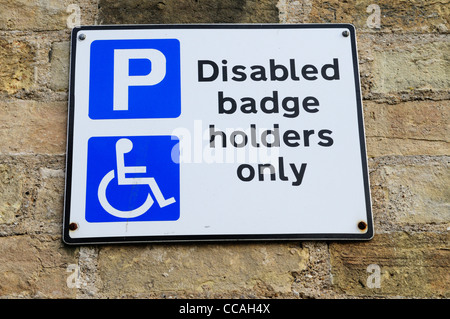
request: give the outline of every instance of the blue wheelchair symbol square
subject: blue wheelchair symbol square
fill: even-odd
[[[131,137],[90,137],[88,144],[86,203],[86,221],[91,222],[155,221],[174,221],[180,217],[180,179],[179,156],[179,139],[174,136],[133,136]]]
[[[122,119],[145,118],[177,118],[181,112],[180,42],[176,39],[136,39],[134,40],[96,40],[92,42],[90,50],[89,91],[89,118],[94,119]]]

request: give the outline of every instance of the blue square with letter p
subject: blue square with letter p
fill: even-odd
[[[145,118],[177,118],[181,112],[180,46],[179,39],[137,39],[135,40],[96,40],[92,42],[90,49],[89,102],[89,118],[94,119],[122,119]]]

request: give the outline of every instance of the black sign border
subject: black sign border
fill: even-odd
[[[374,234],[368,169],[362,105],[355,27],[351,24],[344,23],[340,24],[201,24],[145,25],[102,25],[74,27],[71,34],[69,85],[69,97],[67,131],[66,166],[65,189],[63,221],[63,242],[68,245],[85,244],[143,243],[195,242],[242,241],[255,241],[330,240],[343,241],[368,240],[372,239]],[[94,237],[72,238],[69,232],[77,230],[70,230],[70,212],[72,173],[73,141],[75,94],[74,96],[76,46],[79,32],[85,30],[114,30],[153,29],[334,29],[332,28],[348,29],[351,42],[354,76],[356,92],[357,112],[359,131],[361,161],[363,172],[363,179],[365,195],[367,224],[366,231],[359,234],[336,233],[328,234],[234,234],[212,235],[140,236],[100,237]]]

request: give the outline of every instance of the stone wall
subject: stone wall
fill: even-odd
[[[0,0],[0,298],[223,298],[227,297],[262,298],[450,298],[450,248],[449,244],[450,214],[450,126],[450,41],[449,34],[450,2],[418,0],[378,1],[260,0]],[[64,185],[70,31],[74,25],[177,23],[339,23],[354,23],[357,35],[375,230],[374,240],[366,242],[309,241],[234,243],[65,246],[61,241]]]

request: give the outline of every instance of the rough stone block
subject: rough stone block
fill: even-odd
[[[16,39],[12,37],[8,37],[8,38],[0,36],[0,65],[2,66],[0,70],[0,93],[14,94],[20,90],[29,88],[34,82],[35,71],[34,67],[35,53],[35,47],[27,41],[22,39]]]
[[[85,0],[74,1],[70,0],[0,0],[0,6],[2,9],[0,12],[0,30],[43,31],[63,30],[75,26],[74,24],[94,24],[94,17],[97,11],[97,1]]]
[[[70,289],[67,285],[67,277],[71,274],[66,271],[68,264],[76,264],[76,258],[75,249],[70,249],[63,247],[60,238],[20,236],[12,236],[8,237],[0,237],[0,246],[2,249],[0,256],[0,296],[23,297],[58,298],[70,298],[76,296],[76,289]]]
[[[371,161],[370,166],[372,171],[370,175],[375,225],[375,232],[408,229],[412,231],[424,231],[430,229],[436,229],[443,232],[450,224],[450,205],[448,200],[450,196],[449,188],[450,180],[449,159],[447,155],[442,157],[431,157],[387,158],[380,158],[375,161]]]
[[[63,212],[65,181],[64,171],[59,169],[40,168],[39,172],[40,178],[40,185],[37,191],[37,196],[34,210],[33,211],[33,220],[30,226],[39,227],[41,231],[45,231],[45,233],[58,234],[59,236],[62,232]]]
[[[220,0],[206,1],[184,0],[152,0],[143,2],[138,0],[100,0],[99,5],[99,24],[164,24],[187,23],[277,23],[279,20],[276,0],[264,0],[260,1],[252,0]]]
[[[22,179],[18,178],[19,174],[15,166],[1,163],[0,166],[0,224],[12,224],[16,219],[16,215],[19,211],[21,207],[22,203]]]
[[[391,49],[387,48],[382,51],[375,51],[373,68],[374,76],[374,86],[372,90],[375,93],[385,93],[416,90],[440,90],[447,91],[450,86],[450,79],[447,72],[450,68],[450,60],[448,56],[450,52],[450,42],[446,41],[445,42],[419,43],[410,46],[402,45],[397,45]]]
[[[67,1],[62,1],[54,0],[50,1],[28,0],[0,0],[0,5],[2,9],[0,12],[0,29],[7,30],[56,30],[66,28],[66,20],[68,15],[66,12]]]
[[[20,100],[5,100],[0,102],[0,117],[2,120],[0,124],[0,154],[28,153],[51,154],[65,154],[67,115],[67,102],[44,102]]]
[[[62,231],[62,222],[64,187],[64,156],[46,155],[1,155],[0,160],[0,236],[10,236],[26,234],[44,234],[60,236]]]
[[[441,2],[432,2],[425,0],[399,0],[395,1],[383,0],[379,1],[365,0],[360,1],[352,0],[348,1],[330,0],[326,1],[314,0],[280,0],[278,5],[280,10],[280,21],[290,23],[353,23],[357,29],[368,31],[387,31],[440,32],[445,33],[450,28],[448,18],[450,14],[449,6],[445,3]]]
[[[70,45],[68,41],[62,42],[53,42],[50,57],[50,81],[49,86],[52,90],[59,91],[64,91],[68,90],[69,82],[70,54]]]
[[[419,233],[411,234],[403,233],[377,234],[372,241],[359,243],[330,243],[330,250],[334,289],[342,292],[349,296],[368,296],[434,298],[448,298],[450,294],[448,288],[450,284],[450,252],[448,248],[449,237],[448,233]]]
[[[128,296],[135,295],[155,294],[160,297],[162,293],[171,292],[182,294],[222,294],[228,296],[233,293],[238,295],[250,292],[257,295],[290,293],[293,280],[293,273],[297,273],[306,267],[308,252],[294,245],[278,244],[224,244],[222,245],[186,245],[127,247],[105,247],[100,250],[98,263],[99,275],[103,283],[102,292],[113,291]]]
[[[449,123],[450,115],[450,103],[447,99],[442,101],[413,101],[391,105],[384,103],[377,103],[370,101],[363,101],[365,126],[368,156],[373,157],[391,155],[446,155],[450,154],[450,127]]]

